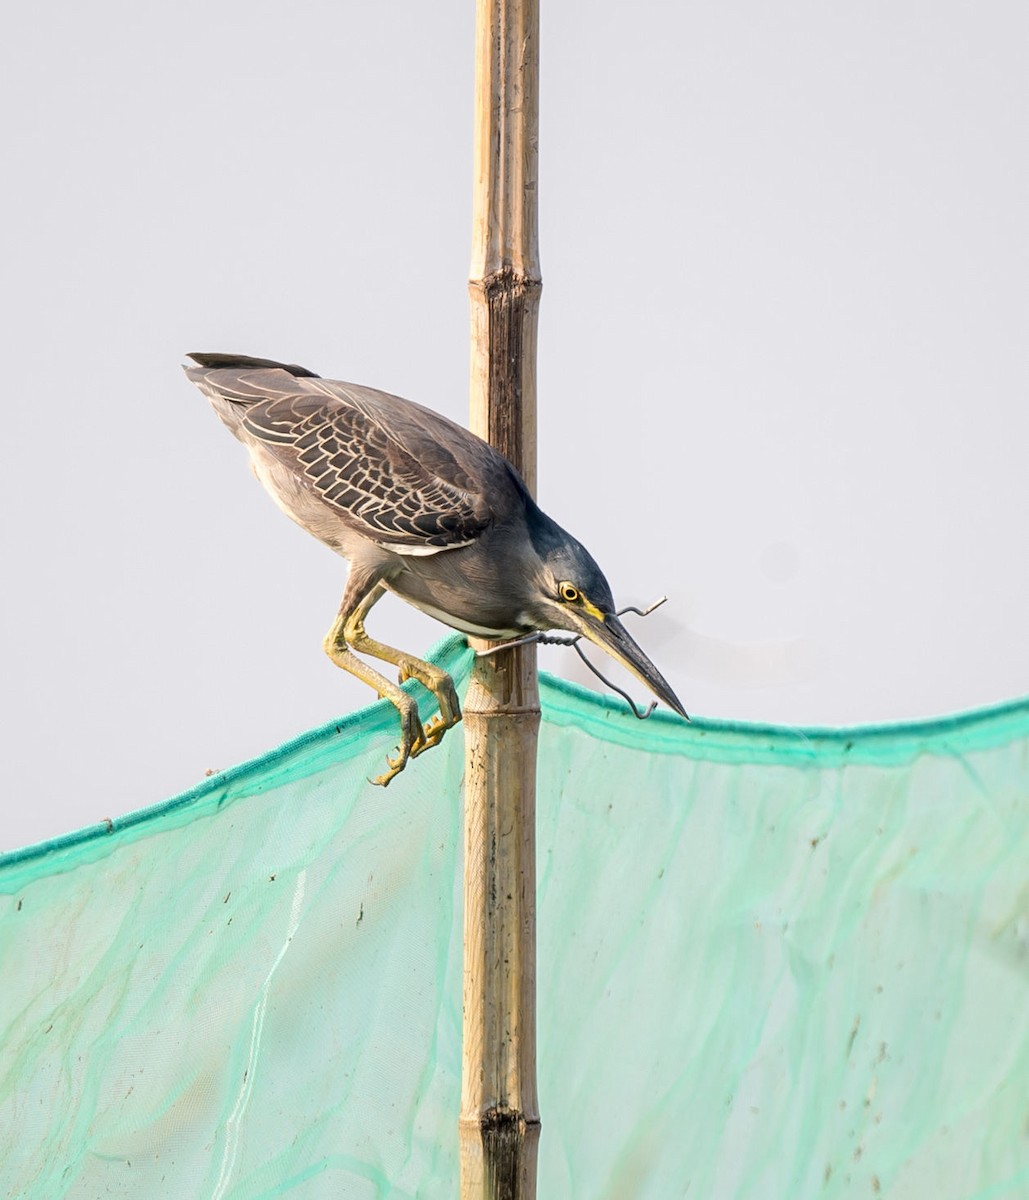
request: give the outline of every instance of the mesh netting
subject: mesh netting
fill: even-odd
[[[634,720],[620,706],[544,676],[539,785],[539,952],[540,1196],[588,1199],[884,1197],[944,1200],[1029,1196],[1029,703],[919,726],[834,732]],[[461,1024],[460,729],[382,790],[367,784],[396,736],[393,709],[382,704],[304,736],[161,807],[0,859],[0,1197],[380,1198],[456,1196]],[[461,677],[470,663],[462,642],[447,641],[435,657]]]

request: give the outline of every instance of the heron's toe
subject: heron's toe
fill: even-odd
[[[413,758],[440,742],[447,730],[454,726],[460,719],[459,711],[456,716],[446,715],[442,712],[434,716],[424,726],[422,744],[411,753]]]
[[[393,778],[403,770],[406,765],[409,756],[399,752],[395,758],[387,757],[387,765],[388,769],[382,774],[371,779],[370,782],[378,786],[386,787]]]
[[[461,712],[460,703],[452,680],[448,675],[444,675],[435,693],[440,709],[440,718],[444,723],[444,728],[449,728],[461,721]]]
[[[425,748],[425,736],[417,706],[414,700],[406,696],[407,703],[401,704],[394,700],[400,716],[401,728],[401,737],[396,757],[387,757],[387,771],[370,781],[374,784],[385,787],[406,765],[408,760]]]

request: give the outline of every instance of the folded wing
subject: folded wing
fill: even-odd
[[[472,543],[513,505],[520,484],[508,463],[487,444],[458,425],[418,405],[375,389],[330,380],[261,362],[253,368],[187,368],[187,374],[209,396],[221,417],[243,442],[258,446],[283,464],[354,531],[401,553],[430,554]]]

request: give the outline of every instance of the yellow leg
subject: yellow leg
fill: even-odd
[[[379,585],[371,589],[352,609],[345,601],[324,642],[325,651],[336,665],[373,687],[380,696],[390,700],[399,711],[401,723],[401,738],[396,758],[387,758],[388,770],[372,782],[384,786],[404,768],[408,759],[437,744],[445,732],[461,720],[460,706],[452,680],[445,672],[429,663],[376,641],[368,636],[364,627],[364,618],[385,590]],[[412,677],[433,693],[441,710],[426,726],[422,726],[417,705],[413,698],[355,655],[355,650],[398,666],[400,683]]]
[[[400,684],[413,677],[435,696],[441,710],[424,727],[419,744],[412,749],[411,756],[416,756],[440,741],[446,731],[461,720],[460,705],[453,682],[448,674],[434,665],[372,639],[366,633],[363,622],[367,609],[358,609],[345,623],[346,640],[353,649],[398,666]]]

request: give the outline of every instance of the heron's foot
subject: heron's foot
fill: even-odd
[[[442,739],[446,731],[458,723],[462,717],[459,710],[453,715],[444,716],[442,712],[432,717],[424,727],[424,736],[423,743],[411,752],[413,758],[439,743]]]
[[[388,769],[384,773],[369,780],[374,785],[386,787],[394,777],[402,771],[406,765],[410,754],[404,754],[402,750],[394,759],[387,755],[387,763]]]
[[[414,678],[435,695],[440,711],[423,727],[421,743],[411,751],[413,757],[438,744],[442,739],[446,731],[456,725],[461,719],[460,703],[451,677],[439,668],[415,658],[409,658],[400,664],[400,682]]]
[[[396,757],[387,757],[387,771],[370,781],[374,784],[385,787],[398,774],[403,770],[409,759],[425,748],[424,741],[425,736],[416,702],[406,694],[401,693],[402,701],[392,696],[388,696],[398,709],[401,725],[401,738]]]

